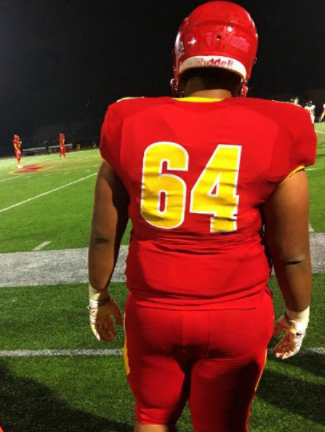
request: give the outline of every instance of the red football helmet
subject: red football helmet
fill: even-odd
[[[212,1],[198,7],[185,19],[178,32],[173,53],[174,59],[173,77],[171,84],[174,95],[179,95],[179,82],[181,74],[186,70],[193,68],[206,67],[218,67],[225,68],[239,75],[242,79],[242,97],[247,93],[247,83],[251,75],[252,68],[255,63],[258,44],[258,36],[254,22],[246,10],[237,4],[225,1]]]

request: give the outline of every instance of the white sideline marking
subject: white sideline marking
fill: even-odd
[[[50,356],[48,357],[57,356],[120,356],[124,353],[122,349],[104,349],[100,350],[83,349],[79,350],[11,350],[13,351],[8,350],[4,350],[0,351],[0,357],[45,357]]]
[[[88,248],[81,248],[79,249],[51,250],[45,250],[30,252],[0,253],[0,289],[10,287],[24,287],[47,286],[81,284],[88,283]],[[310,233],[310,244],[312,265],[313,273],[325,273],[325,233]],[[128,253],[128,246],[122,245],[120,249],[118,258],[112,278],[113,282],[125,282],[125,264]],[[8,271],[8,269],[19,268],[19,272]]]
[[[0,210],[0,213],[4,212],[11,209],[19,206],[26,203],[41,197],[62,189],[74,184],[75,184],[91,177],[97,175],[97,173],[96,173],[89,175],[78,180],[71,182],[67,184],[54,189],[44,193],[38,195],[21,202],[18,203],[6,208]]]
[[[325,134],[325,132],[317,130],[316,128],[315,130],[316,132],[321,134]]]
[[[43,243],[33,249],[34,251],[38,251],[45,247],[46,246],[51,243],[51,241],[47,241]]]
[[[49,166],[41,169],[44,170],[42,171],[48,170],[52,168],[57,167],[57,165],[51,165]]]
[[[310,223],[309,224],[309,232],[314,232],[314,230]]]
[[[123,349],[79,349],[81,350],[74,349],[69,350],[0,350],[0,357],[44,357],[67,356],[73,357],[76,356],[123,356]],[[325,348],[319,347],[321,348],[302,348],[298,354],[298,356],[315,355],[325,355]],[[272,353],[272,348],[269,348],[267,352]]]
[[[18,176],[5,179],[1,180],[0,181],[1,182],[3,182],[13,180],[19,178],[23,178],[21,177],[18,175]]]

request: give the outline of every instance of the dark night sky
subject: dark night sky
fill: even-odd
[[[81,120],[91,117],[99,117],[103,115],[107,105],[117,99],[127,96],[157,96],[169,94],[169,82],[172,76],[172,62],[171,53],[178,28],[184,18],[193,9],[204,2],[196,0],[151,1],[105,0],[0,0],[0,147],[11,145],[13,132],[29,137],[42,125]],[[260,41],[257,64],[253,72],[251,96],[258,97],[281,93],[303,94],[308,89],[325,87],[325,58],[323,54],[325,41],[325,0],[238,0],[237,2],[248,9],[257,25]]]

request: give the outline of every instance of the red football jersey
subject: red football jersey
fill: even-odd
[[[308,112],[291,104],[255,99],[228,98],[221,101],[198,98],[178,99],[163,97],[126,99],[109,106],[103,125],[100,150],[103,157],[122,180],[130,196],[129,215],[133,226],[126,271],[128,288],[143,305],[173,308],[248,308],[257,305],[267,285],[270,269],[263,242],[260,207],[282,181],[298,167],[314,164],[316,152],[316,137]]]
[[[21,140],[15,139],[13,141],[13,145],[15,149],[15,151],[20,151],[21,146],[20,141]]]

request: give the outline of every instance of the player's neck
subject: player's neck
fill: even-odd
[[[212,90],[201,90],[195,91],[189,94],[185,93],[184,97],[200,97],[204,98],[223,99],[233,97],[231,92],[227,90],[221,89],[214,89]]]

